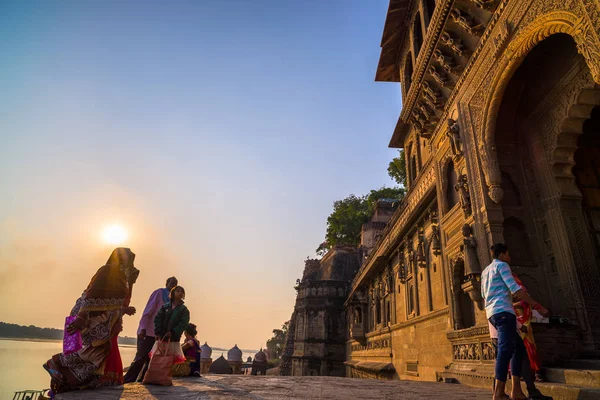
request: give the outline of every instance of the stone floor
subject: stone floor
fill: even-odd
[[[148,386],[134,384],[91,391],[71,392],[56,397],[60,400],[85,399],[92,400],[135,399],[233,399],[313,399],[418,399],[467,400],[491,399],[491,391],[475,389],[460,385],[430,382],[396,381],[384,381],[360,379],[325,377],[295,377],[208,375],[202,378],[175,379],[173,387]]]

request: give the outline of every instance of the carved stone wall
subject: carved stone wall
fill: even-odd
[[[350,291],[367,290],[369,299],[365,319],[370,321],[364,341],[347,341],[348,360],[359,362],[391,362],[401,379],[431,379],[441,356],[451,370],[491,374],[494,352],[487,326],[487,318],[476,297],[477,276],[465,264],[466,253],[483,268],[491,261],[488,248],[493,242],[512,240],[516,256],[514,269],[552,311],[569,318],[571,324],[536,331],[536,337],[552,363],[578,351],[600,349],[600,320],[591,316],[600,314],[600,273],[582,207],[582,195],[572,171],[578,138],[593,106],[600,104],[600,2],[595,0],[500,0],[494,1],[438,0],[417,58],[413,58],[411,85],[404,93],[403,109],[391,143],[398,143],[398,136],[418,159],[410,180],[408,193],[357,274]],[[508,90],[508,98],[520,98],[510,81],[533,53],[561,35],[568,35],[572,53],[562,53],[565,68],[537,83],[541,91],[525,113],[521,106],[499,117]],[[409,54],[415,57],[414,38],[404,29],[411,47],[404,43],[399,52],[403,69]],[[395,280],[392,295],[379,287],[391,269]],[[395,305],[393,317],[377,319],[386,309],[387,298]],[[427,222],[421,217],[434,209],[437,223]],[[449,199],[454,186],[459,197],[456,206]],[[406,11],[407,22],[415,16],[415,8]],[[467,224],[472,233],[465,237],[460,229]],[[434,255],[431,243],[435,235],[439,245]],[[457,180],[449,184],[449,164]],[[507,140],[506,134],[517,134],[520,140]],[[436,348],[438,359],[430,355],[431,346]],[[434,280],[433,267],[442,273]],[[516,125],[508,128],[505,121],[513,121]],[[443,290],[428,289],[440,284]],[[569,351],[553,351],[558,346]]]

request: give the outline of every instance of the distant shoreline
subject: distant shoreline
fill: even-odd
[[[47,342],[60,343],[63,341],[59,339],[54,339],[32,338],[27,338],[5,337],[0,337],[0,340],[17,341],[41,342]],[[212,351],[223,352],[227,352],[227,349],[219,348],[215,347]],[[259,350],[254,350],[240,349],[245,353],[255,353]],[[134,344],[119,344],[119,346],[136,347]]]
[[[62,340],[58,339],[54,339],[32,338],[26,338],[4,337],[0,337],[0,340],[9,341],[18,341],[23,342],[21,341],[34,342],[39,342],[58,343],[62,343]],[[136,347],[136,345],[132,344],[119,344],[120,347]]]
[[[59,343],[63,341],[59,339],[53,339],[33,338],[26,338],[6,337],[0,337],[0,340],[22,341],[41,342],[54,342]]]

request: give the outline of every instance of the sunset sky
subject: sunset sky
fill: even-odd
[[[0,321],[59,328],[98,267],[104,264],[112,248],[103,237],[103,229],[116,223],[129,233],[125,244],[137,254],[136,265],[141,272],[132,297],[139,314],[126,318],[124,335],[135,335],[139,318],[150,293],[174,274],[186,290],[191,319],[199,328],[199,339],[217,347],[259,348],[293,312],[295,279],[301,276],[305,260],[324,238],[327,217],[335,200],[393,183],[386,174],[387,163],[398,153],[386,147],[400,111],[400,89],[398,84],[374,82],[388,0],[207,0],[185,1],[15,1],[0,2],[0,303]]]

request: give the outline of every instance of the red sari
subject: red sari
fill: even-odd
[[[101,378],[102,385],[104,386],[119,385],[123,384],[123,367],[119,349],[118,344],[118,335],[112,337],[111,342],[111,348],[109,353],[105,361],[104,372]]]
[[[531,306],[523,301],[517,301],[513,303],[518,323],[527,328],[525,333],[519,329],[518,331],[520,336],[524,343],[528,356],[531,368],[535,374],[538,374],[541,368],[537,352],[537,348],[535,342],[531,322],[533,314]],[[522,290],[527,292],[527,290],[520,279],[513,273],[513,277]]]

